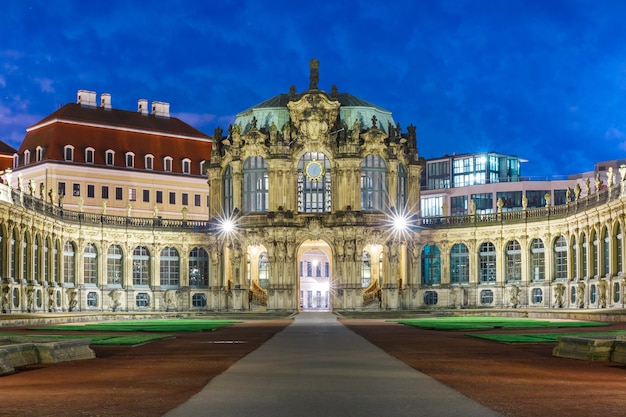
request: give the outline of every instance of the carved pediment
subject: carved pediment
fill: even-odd
[[[330,128],[334,125],[339,113],[340,102],[336,101],[331,101],[324,93],[310,93],[303,96],[300,100],[289,102],[287,106],[289,110],[291,119],[295,127],[300,134],[306,138],[315,140],[319,140],[327,137]]]
[[[388,136],[385,132],[377,128],[372,128],[360,135],[364,142],[363,147],[365,154],[375,154],[384,155],[387,149],[387,145],[385,144],[385,140]]]

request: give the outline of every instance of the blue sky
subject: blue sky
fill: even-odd
[[[293,84],[299,92],[308,88],[308,61],[314,57],[320,60],[320,88],[329,92],[332,86],[390,110],[405,131],[409,123],[417,126],[419,154],[427,159],[447,154],[495,150],[530,160],[522,167],[525,175],[543,177],[591,171],[596,161],[626,158],[626,2],[561,0],[521,1],[508,0],[326,1],[305,2],[276,0],[226,1],[205,0],[191,1],[54,1],[4,0],[0,17],[0,139],[18,148],[27,127],[69,102],[74,102],[79,88],[112,95],[113,108],[136,110],[138,98],[170,102],[172,114],[210,135],[218,124],[225,129],[237,113],[279,93],[287,93]]]

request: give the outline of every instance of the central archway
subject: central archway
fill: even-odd
[[[299,266],[298,270],[299,274],[299,299],[298,304],[301,311],[332,311],[332,253],[328,244],[323,241],[305,241],[301,246],[298,252]]]

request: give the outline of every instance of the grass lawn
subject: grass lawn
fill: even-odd
[[[7,334],[2,333],[3,336],[11,336],[26,337],[34,339],[44,339],[48,341],[51,339],[57,340],[72,339],[91,339],[90,345],[111,346],[135,346],[171,337],[169,334],[152,334],[130,335],[123,335],[119,336],[115,335],[45,335],[39,335]]]
[[[44,330],[49,331],[60,330],[83,331],[145,332],[174,332],[197,331],[211,331],[234,324],[236,320],[217,320],[195,319],[159,319],[155,320],[129,320],[111,321],[95,323],[52,326],[38,326],[29,329],[32,330]]]
[[[396,322],[407,325],[425,329],[436,330],[476,330],[500,328],[543,328],[582,327],[607,326],[609,324],[597,322],[571,321],[556,321],[532,319],[503,317],[439,317],[441,318],[413,319],[395,320]]]
[[[615,336],[621,334],[625,334],[626,332],[617,330],[617,331],[582,333],[554,333],[532,334],[467,334],[467,336],[485,339],[502,343],[557,343],[558,337],[567,336],[597,337],[610,336]]]

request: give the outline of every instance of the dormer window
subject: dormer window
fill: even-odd
[[[92,148],[86,148],[85,153],[85,162],[91,164],[95,163],[94,162],[95,150]]]
[[[154,156],[149,154],[145,156],[145,169],[149,170],[153,170],[154,162]]]
[[[201,175],[205,175],[206,173],[206,161],[204,160],[200,162],[200,173]]]
[[[25,150],[24,155],[24,165],[30,164],[30,152],[29,150]]]
[[[182,160],[182,170],[183,174],[190,174],[190,169],[191,163],[190,159],[186,158]]]
[[[105,154],[106,165],[114,165],[114,155],[116,153],[112,150],[107,150]]]
[[[73,161],[74,159],[74,147],[71,145],[66,145],[64,148],[64,160],[67,161]]]
[[[172,164],[173,158],[168,156],[164,158],[164,171],[172,172]]]
[[[18,167],[19,165],[19,156],[18,154],[14,154],[13,157],[13,167],[14,169]]]
[[[131,168],[135,167],[134,166],[134,157],[135,157],[134,153],[130,152],[127,152],[126,155],[126,167]]]
[[[43,157],[43,148],[40,146],[39,145],[36,149],[36,162],[38,162],[42,161]]]

